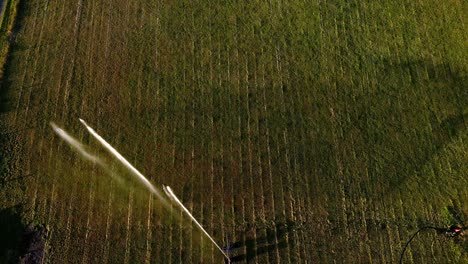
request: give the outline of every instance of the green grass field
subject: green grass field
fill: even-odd
[[[51,263],[223,263],[223,256],[197,231],[176,218],[180,210],[164,211],[152,195],[140,186],[122,186],[90,162],[84,161],[53,133],[49,123],[53,121],[99,152],[97,144],[77,119],[82,117],[157,186],[169,185],[218,243],[238,242],[237,261],[244,263],[397,263],[404,243],[417,229],[428,224],[442,226],[458,223],[468,226],[468,50],[467,25],[468,3],[462,0],[428,1],[343,1],[215,1],[121,0],[67,1],[32,0],[20,2],[13,32],[1,28],[2,49],[12,33],[17,37],[9,48],[0,90],[1,161],[0,166],[0,226],[6,235],[1,240],[0,263],[16,260],[14,243],[26,223],[48,224],[52,232],[46,262]],[[405,255],[405,263],[468,263],[467,240],[453,241],[429,231],[414,239]],[[15,1],[5,1],[13,11]]]

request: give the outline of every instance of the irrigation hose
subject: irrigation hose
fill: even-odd
[[[419,233],[424,230],[431,229],[432,229],[438,232],[444,232],[448,230],[444,228],[440,228],[431,226],[427,226],[421,228],[411,236],[409,240],[408,240],[403,248],[400,258],[400,259],[399,263],[402,264],[403,259],[404,255],[406,249],[410,243],[416,236]]]

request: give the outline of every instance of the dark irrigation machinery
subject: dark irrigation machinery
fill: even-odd
[[[406,250],[406,249],[410,243],[420,232],[430,230],[434,230],[439,234],[446,236],[448,238],[455,238],[460,236],[466,228],[467,227],[462,227],[459,225],[453,225],[448,228],[444,228],[431,226],[426,226],[421,228],[412,235],[403,247],[399,262],[401,264],[403,263],[404,254]]]

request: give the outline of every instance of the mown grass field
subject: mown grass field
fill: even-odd
[[[48,224],[52,232],[46,261],[53,263],[223,263],[223,256],[205,241],[200,245],[200,234],[172,219],[143,188],[119,186],[101,170],[82,160],[52,132],[49,122],[53,121],[87,144],[97,145],[77,119],[82,117],[156,185],[169,185],[220,244],[235,242],[239,246],[236,261],[254,263],[397,263],[404,243],[420,227],[428,225],[468,224],[468,93],[467,84],[468,62],[467,22],[468,4],[464,0],[428,1],[343,1],[213,1],[123,0],[65,1],[32,0],[20,2],[15,38],[10,50],[1,85],[1,137],[0,218],[3,230],[11,230],[3,241],[2,261],[13,261],[15,253],[11,244],[22,226],[30,222]],[[404,263],[468,263],[466,239],[457,242],[427,231],[415,239],[406,254]]]

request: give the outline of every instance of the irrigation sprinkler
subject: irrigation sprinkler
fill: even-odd
[[[161,192],[152,185],[146,177],[142,174],[131,164],[115,149],[82,119],[79,119],[81,123],[85,126],[90,134],[101,143],[101,145],[105,148],[115,157],[128,169],[148,188],[151,193],[155,194],[166,207],[169,206],[166,199],[163,197]],[[83,145],[63,130],[51,122],[51,125],[55,132],[86,159],[101,166],[106,169],[106,165],[97,157],[86,151]],[[183,209],[183,210],[190,218],[211,241],[217,249],[219,249],[228,262],[231,263],[230,257],[228,255],[229,250],[223,250],[215,241],[182,203],[173,192],[171,188],[163,185],[163,189],[167,196],[179,206]]]
[[[226,258],[228,262],[229,264],[230,262],[230,258],[226,253],[214,240],[202,226],[193,216],[190,212],[182,203],[173,192],[171,188],[168,186],[163,186],[163,189],[168,197],[179,205],[183,210],[200,229],[211,241],[219,250]]]

